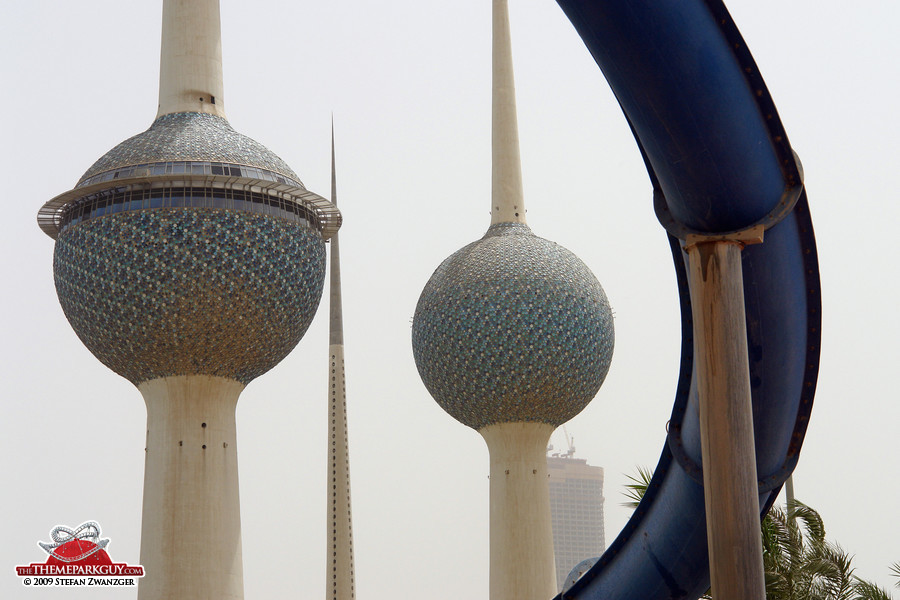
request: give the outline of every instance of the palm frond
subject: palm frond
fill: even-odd
[[[838,545],[825,542],[821,544],[814,544],[810,549],[808,562],[805,566],[820,582],[826,593],[825,598],[836,600],[851,600],[854,588],[855,576],[853,575],[852,558]]]
[[[810,507],[803,503],[795,500],[788,508],[788,519],[791,521],[801,521],[806,532],[806,536],[809,542],[813,544],[821,544],[825,542],[825,529],[823,521],[819,513]]]
[[[890,594],[882,588],[871,582],[855,577],[852,600],[892,600]]]
[[[884,588],[855,576],[852,564],[853,557],[836,544],[827,541],[824,523],[820,514],[804,503],[794,500],[784,508],[772,507],[761,523],[761,536],[767,600],[893,600]],[[622,505],[636,508],[648,490],[653,474],[649,468],[637,467],[636,475],[626,475],[629,481],[623,494],[630,500]],[[900,587],[900,561],[890,565],[891,575],[899,580],[895,586]],[[701,598],[710,598],[708,594]]]
[[[645,494],[648,488],[654,472],[649,468],[638,466],[636,475],[625,475],[631,482],[625,484],[626,491],[622,494],[630,500],[621,504],[625,507],[636,508]]]

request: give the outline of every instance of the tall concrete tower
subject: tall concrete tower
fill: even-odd
[[[100,361],[136,385],[143,396],[148,412],[141,552],[146,575],[140,583],[139,598],[239,599],[243,597],[241,542],[236,446],[235,406],[243,387],[281,361],[296,345],[309,326],[321,298],[325,268],[325,242],[340,226],[340,213],[329,201],[307,190],[289,166],[265,147],[232,129],[225,118],[218,0],[164,0],[158,116],[148,130],[120,143],[90,167],[73,189],[47,202],[37,215],[40,227],[56,240],[53,270],[60,303],[76,334]]]
[[[490,600],[544,600],[557,594],[550,512],[546,449],[552,430],[580,412],[598,391],[608,371],[614,344],[613,319],[604,290],[585,264],[565,248],[534,235],[526,224],[521,177],[507,0],[493,0],[492,222],[484,237],[451,255],[436,270],[422,292],[414,315],[412,337],[415,362],[427,389],[443,409],[484,436],[490,455]]]
[[[329,523],[326,559],[326,600],[353,600],[355,596],[355,581],[350,488],[349,454],[344,359],[344,350],[339,246],[337,232],[330,240],[330,336],[329,418],[330,422],[328,499]],[[333,126],[332,129],[332,171],[331,194],[332,201],[336,206],[337,200]]]

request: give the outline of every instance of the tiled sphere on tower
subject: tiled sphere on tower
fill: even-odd
[[[526,224],[502,223],[491,226],[483,238],[454,253],[437,268],[421,294],[413,321],[413,348],[416,365],[428,390],[442,408],[459,421],[477,430],[490,425],[512,422],[542,422],[558,426],[578,414],[597,393],[608,372],[614,345],[613,317],[606,295],[596,278],[579,258],[558,244],[535,236]]]
[[[164,376],[206,375],[230,378],[245,384],[278,364],[297,344],[310,324],[322,294],[325,265],[323,221],[329,218],[316,210],[314,198],[284,161],[260,144],[234,130],[222,116],[201,113],[174,113],[159,117],[148,130],[119,144],[95,163],[72,190],[50,202],[41,226],[56,239],[53,274],[63,311],[81,340],[101,362],[136,384]]]

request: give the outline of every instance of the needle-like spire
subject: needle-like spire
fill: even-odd
[[[342,309],[341,290],[340,267],[339,246],[336,234],[331,239],[330,270],[330,345],[343,345]],[[336,176],[334,138],[334,129],[332,121],[331,158],[331,203],[337,206]]]
[[[326,557],[328,562],[326,570],[327,600],[354,600],[355,592],[349,462],[349,454],[344,366],[344,352],[339,248],[338,235],[330,239],[331,248],[330,267],[330,373],[329,377],[330,431],[329,441],[330,463],[328,488],[330,523]],[[331,201],[336,204],[336,178],[333,121],[332,123],[332,178]]]
[[[493,0],[492,95],[492,214],[491,224],[504,223],[526,223],[523,195],[514,82],[507,0]]]

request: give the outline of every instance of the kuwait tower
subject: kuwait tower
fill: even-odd
[[[567,249],[533,234],[525,222],[507,6],[506,0],[493,0],[492,223],[484,236],[447,258],[435,271],[422,292],[413,318],[412,343],[416,365],[427,390],[447,413],[484,436],[490,455],[490,600],[543,600],[557,593],[551,526],[546,448],[553,430],[580,412],[596,394],[606,376],[614,347],[613,316],[603,289],[586,265]]]
[[[148,413],[140,562],[147,573],[140,583],[139,598],[239,599],[243,597],[241,538],[236,447],[235,406],[245,385],[275,366],[295,347],[309,326],[321,298],[325,269],[325,242],[340,227],[341,215],[329,201],[307,190],[292,169],[264,146],[235,131],[225,119],[218,0],[164,0],[158,115],[149,129],[119,144],[94,163],[71,190],[47,202],[38,213],[39,226],[56,241],[52,268],[62,309],[79,338],[101,362],[136,385],[144,399]]]

